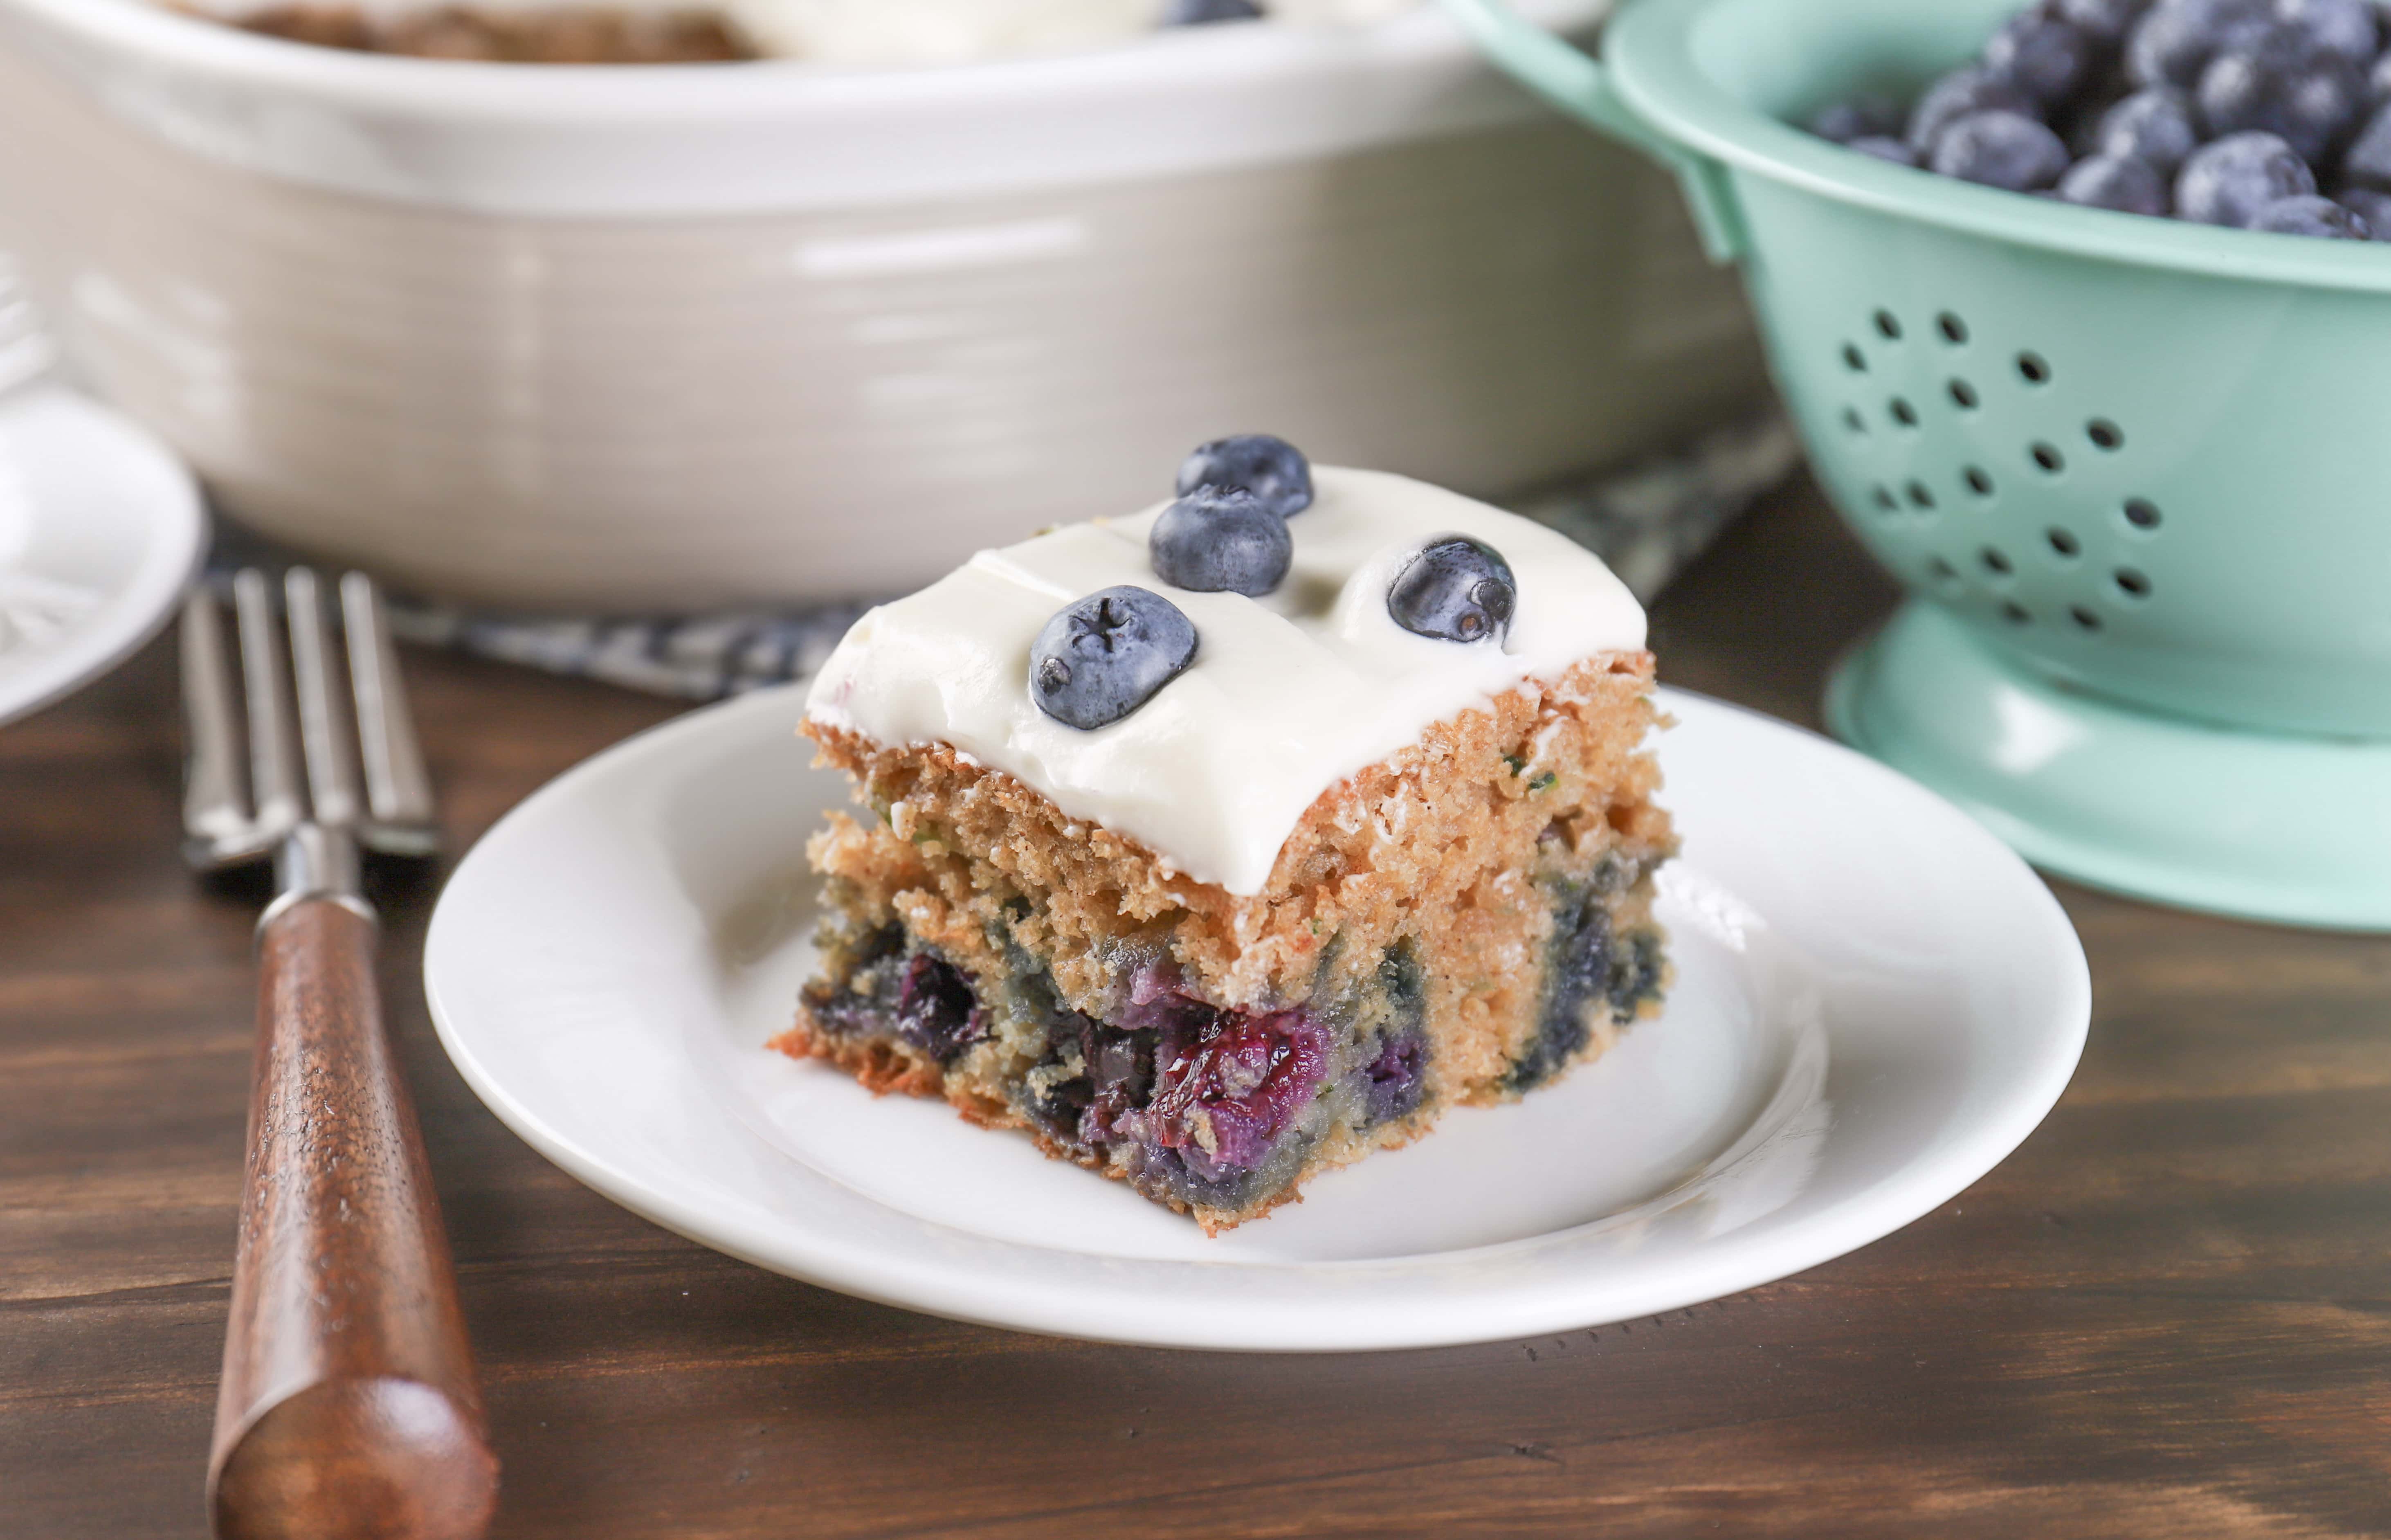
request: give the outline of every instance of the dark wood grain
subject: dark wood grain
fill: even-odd
[[[258,1029],[239,1227],[210,1469],[210,1507],[217,1540],[467,1540],[483,1533],[494,1505],[497,1478],[437,1201],[410,1097],[387,1045],[374,968],[379,925],[362,905],[317,897],[271,910],[260,929]]]
[[[1098,1346],[951,1324],[815,1290],[702,1249],[628,1216],[530,1154],[473,1101],[433,1042],[416,977],[430,885],[385,888],[382,980],[396,1054],[416,1089],[506,1480],[493,1534],[523,1538],[1052,1537],[1737,1535],[1834,1539],[2391,1535],[2391,939],[2291,932],[2178,913],[2060,886],[2093,962],[2097,1014],[2083,1068],[2044,1128],[1971,1191],[1890,1237],[1811,1272],[1689,1312],[1526,1342],[1359,1356],[1233,1357]],[[0,1535],[128,1540],[196,1535],[235,1224],[250,1049],[252,893],[198,892],[174,862],[178,757],[170,658],[162,647],[90,692],[0,733]],[[1891,591],[1801,488],[1739,527],[1655,610],[1665,676],[1808,723],[1827,661],[1885,611]],[[573,760],[671,713],[669,704],[450,657],[413,654],[410,675],[457,848]]]

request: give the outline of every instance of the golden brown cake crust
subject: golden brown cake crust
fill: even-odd
[[[244,30],[317,46],[426,58],[535,64],[667,64],[735,61],[756,57],[722,17],[701,6],[658,11],[646,6],[561,3],[526,9],[511,6],[442,5],[411,7],[395,15],[380,15],[358,4],[303,2],[268,6],[231,19]],[[204,8],[184,7],[204,19],[223,19]]]
[[[823,762],[857,778],[859,798],[881,815],[869,827],[838,814],[809,847],[814,864],[964,964],[990,950],[986,932],[1006,896],[1035,895],[1038,912],[1014,928],[1022,944],[1049,957],[1063,997],[1083,1011],[1101,1003],[1110,953],[1143,937],[1163,937],[1197,993],[1220,1007],[1266,1008],[1314,993],[1326,940],[1338,937],[1331,965],[1366,969],[1414,917],[1451,909],[1459,951],[1477,952],[1490,974],[1530,970],[1509,919],[1534,903],[1520,857],[1549,834],[1588,866],[1613,850],[1648,868],[1673,848],[1668,816],[1650,801],[1661,775],[1644,743],[1654,721],[1651,654],[1637,652],[1591,657],[1553,681],[1530,680],[1480,707],[1433,724],[1415,744],[1326,789],[1294,828],[1261,893],[1244,898],[1175,872],[1147,848],[1110,829],[1071,820],[1040,792],[940,744],[884,745],[840,728],[807,721]]]

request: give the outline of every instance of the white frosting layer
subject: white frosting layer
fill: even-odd
[[[1102,824],[1139,841],[1187,874],[1241,895],[1259,893],[1294,825],[1325,789],[1416,740],[1429,724],[1492,699],[1531,677],[1552,678],[1592,654],[1643,647],[1646,619],[1635,599],[1598,559],[1563,536],[1517,516],[1417,481],[1385,473],[1315,467],[1315,503],[1290,520],[1294,567],[1277,591],[1259,599],[1171,589],[1152,572],[1146,536],[1162,505],[1128,518],[1067,526],[1006,549],[982,551],[939,583],[861,616],[815,679],[808,716],[887,744],[946,744],[1040,790],[1070,817]],[[1118,583],[1162,592],[1188,615],[1200,635],[1196,662],[1127,718],[1091,732],[1045,717],[1028,692],[1028,653],[1041,628],[1065,604]],[[1390,619],[1385,599],[1400,564],[1429,537],[1458,533],[1481,540],[1505,555],[1519,584],[1519,603],[1506,641],[1463,644],[1415,636]]]
[[[723,0],[723,6],[753,44],[767,52],[849,67],[876,67],[953,63],[1023,53],[1053,52],[1107,45],[1153,31],[1162,23],[1167,0]],[[1265,6],[1272,19],[1302,23],[1356,23],[1375,20],[1415,4],[1417,0],[1278,0]]]

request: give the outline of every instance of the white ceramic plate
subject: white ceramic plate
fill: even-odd
[[[2073,929],[2038,878],[1993,837],[1930,793],[1827,741],[1699,696],[1663,692],[1679,721],[1661,751],[1687,846],[1663,899],[1678,975],[1664,1016],[1632,1028],[1606,1057],[1513,1106],[1454,1111],[1427,1140],[1316,1180],[1303,1201],[1214,1240],[1116,1183],[1039,1155],[1025,1138],[969,1127],[942,1104],[872,1096],[834,1072],[769,1053],[808,966],[812,904],[802,845],[846,788],[794,735],[801,697],[781,690],[696,713],[618,746],[562,777],[502,821],[466,859],[434,912],[425,963],[431,1009],[450,1054],[482,1098],[532,1145],[614,1200],[694,1239],[795,1277],[915,1309],[1029,1330],[1169,1346],[1292,1351],[1410,1347],[1540,1334],[1651,1314],[1752,1287],[1830,1259],[1903,1225],[1966,1187],[2016,1146],[2049,1109],[2076,1065],[2089,1016],[2087,968]]]
[[[104,672],[146,642],[173,612],[201,550],[204,523],[199,493],[187,469],[153,437],[110,409],[63,388],[44,386],[0,397],[0,724],[30,713]]]

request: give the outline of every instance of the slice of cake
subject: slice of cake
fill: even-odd
[[[1136,516],[1066,527],[978,556],[931,588],[863,615],[816,679],[803,731],[856,781],[868,820],[835,814],[809,848],[828,884],[821,966],[779,1048],[832,1061],[874,1089],[944,1097],[976,1123],[1027,1132],[1049,1153],[1116,1177],[1217,1232],[1286,1202],[1312,1174],[1421,1135],[1447,1106],[1516,1098],[1595,1054],[1658,1000],[1666,977],[1651,877],[1673,846],[1650,753],[1652,666],[1640,606],[1598,559],[1553,531],[1398,475],[1311,466],[1283,442],[1256,435],[1204,446],[1181,472],[1179,499]]]

